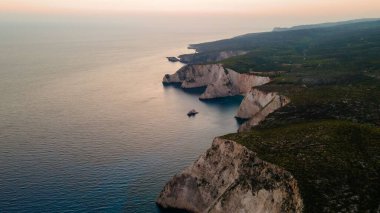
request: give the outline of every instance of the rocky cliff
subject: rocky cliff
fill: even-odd
[[[248,121],[241,125],[238,131],[240,132],[250,130],[254,126],[258,125],[262,121],[271,113],[284,106],[290,103],[290,99],[275,92],[267,92],[261,91],[257,89],[252,89],[245,97],[242,102],[237,113],[236,117],[243,119],[248,119]]]
[[[192,212],[270,212],[274,213],[279,212],[301,212],[303,207],[302,201],[297,184],[297,182],[291,174],[279,167],[259,159],[255,153],[234,141],[217,138],[214,140],[211,148],[189,167],[179,174],[175,175],[166,185],[157,200],[157,204],[165,208],[173,208],[186,210]]]
[[[270,82],[270,77],[262,77],[250,74],[241,74],[234,71],[230,69],[225,68],[219,64],[208,64],[206,65],[187,65],[178,70],[175,74],[170,75],[168,74],[164,76],[163,81],[164,84],[175,83],[180,83],[182,88],[187,88],[206,87],[205,91],[200,97],[200,99],[209,99],[221,97],[232,96],[247,93],[252,87],[262,85]]]

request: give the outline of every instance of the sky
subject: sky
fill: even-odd
[[[380,0],[0,0],[0,10],[4,12],[45,13],[106,13],[174,13],[178,14],[205,13],[212,13],[244,15],[275,15],[276,13],[291,14],[295,13],[307,15],[320,15],[328,13],[335,13],[343,15],[373,16],[379,14],[380,10]]]
[[[238,19],[242,20],[248,17],[257,22],[264,22],[283,26],[308,23],[315,23],[337,21],[362,18],[380,18],[380,0],[0,0],[0,18],[19,17],[20,20],[28,20],[30,15],[39,16],[46,19],[46,16],[83,16],[96,15],[119,16],[167,16],[165,17],[176,16],[190,17],[197,21],[201,21],[210,18],[223,18],[227,20]]]

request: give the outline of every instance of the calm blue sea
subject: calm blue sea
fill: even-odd
[[[165,87],[160,83],[164,74],[174,72],[183,65],[166,62],[165,57],[190,52],[186,48],[188,44],[218,39],[242,33],[242,29],[227,30],[228,25],[216,30],[212,28],[193,29],[188,26],[167,26],[163,29],[148,24],[100,23],[20,22],[0,24],[0,212],[160,212],[154,202],[162,187],[173,175],[186,167],[209,147],[214,137],[236,131],[238,126],[234,117],[241,98],[202,102],[198,100],[198,91],[186,91],[173,87]],[[194,108],[201,113],[193,118],[188,118],[185,113]]]

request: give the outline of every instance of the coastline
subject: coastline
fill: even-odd
[[[235,119],[229,116],[234,114],[240,100],[217,100],[210,103],[199,102],[196,94],[181,91],[172,87],[163,87],[160,81],[165,72],[174,72],[180,68],[180,64],[162,63],[166,55],[186,53],[186,41],[196,41],[218,37],[213,31],[205,35],[194,35],[194,33],[175,35],[160,29],[146,38],[144,32],[123,28],[100,25],[99,30],[106,29],[100,38],[84,27],[69,31],[70,37],[65,34],[56,35],[55,29],[66,32],[67,26],[53,28],[43,28],[30,24],[26,24],[22,34],[15,28],[5,30],[3,34],[12,41],[5,39],[2,43],[8,43],[12,49],[2,48],[2,68],[1,73],[2,103],[0,109],[1,140],[2,152],[1,159],[2,185],[0,212],[33,212],[92,211],[152,213],[160,212],[154,201],[161,188],[172,175],[194,161],[198,155],[208,148],[211,140],[217,135],[235,131],[237,127]],[[195,108],[203,114],[196,119],[192,119],[185,116],[190,108]],[[43,34],[45,39],[27,36]],[[21,61],[19,53],[24,57]]]
[[[229,39],[190,46],[197,51],[195,58],[186,54],[187,64],[174,74],[164,76],[163,84],[177,83],[182,89],[206,86],[206,90],[199,99],[209,99],[239,95],[245,96],[235,117],[245,120],[237,133],[215,138],[213,146],[192,165],[169,181],[157,199],[157,204],[163,207],[184,209],[193,212],[228,212],[233,209],[250,212],[320,212],[353,211],[351,212],[375,211],[380,209],[380,205],[377,200],[380,187],[380,180],[377,171],[379,167],[378,156],[380,129],[378,101],[372,98],[380,95],[380,86],[377,76],[360,73],[361,63],[352,64],[358,68],[345,69],[333,63],[314,64],[314,59],[307,60],[305,52],[296,52],[289,56],[293,46],[282,46],[275,54],[284,54],[284,62],[277,61],[280,56],[274,57],[271,51],[279,45],[277,39],[297,43],[302,38],[314,36],[315,42],[326,42],[323,47],[346,48],[339,39],[347,39],[342,36],[342,31],[354,32],[358,27],[375,34],[379,31],[380,21],[360,22],[347,23],[342,21],[342,26],[334,26],[337,41],[325,41],[323,35],[329,32],[323,24],[313,29],[285,30],[244,35]],[[264,160],[282,168],[292,176],[299,185],[281,196],[279,200],[273,199],[281,180],[286,182],[286,178],[274,173],[265,177],[264,181],[271,182],[274,174],[280,182],[269,187],[261,184],[260,174],[251,175],[245,180],[245,171],[253,171],[257,164],[253,158],[244,163],[229,166],[227,162],[245,162],[247,156],[235,153],[237,147],[247,148],[247,152],[253,151]],[[232,55],[219,61],[215,57],[218,53],[218,48],[224,51],[226,47],[245,50],[247,41],[251,42],[252,48],[263,45],[260,50],[245,51],[243,55]],[[366,63],[372,63],[358,53],[354,51],[349,53]],[[314,57],[329,57],[319,50],[320,46],[311,46],[317,50]],[[266,195],[261,196],[260,191],[270,189]],[[363,182],[358,183],[351,181],[363,177]],[[268,40],[266,44],[261,43],[267,35]],[[264,56],[252,52],[266,52]],[[300,192],[300,196],[295,196],[294,190]],[[241,181],[251,183],[240,186]],[[346,59],[338,57],[334,60],[341,61]],[[378,58],[375,53],[368,58]],[[261,168],[261,173],[265,172],[268,168]],[[297,199],[296,205],[288,205]],[[224,180],[220,183],[213,178]],[[298,62],[288,63],[290,59]],[[363,36],[361,32],[354,36]],[[316,36],[313,31],[321,33]],[[268,204],[267,198],[273,202]],[[306,45],[300,41],[300,46]],[[375,36],[370,38],[377,41]]]

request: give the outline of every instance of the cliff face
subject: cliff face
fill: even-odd
[[[233,140],[252,151],[257,152],[260,158],[280,166],[295,175],[304,201],[304,212],[313,213],[351,212],[353,213],[380,212],[380,177],[379,173],[380,163],[379,158],[380,148],[379,144],[380,128],[373,125],[354,123],[349,121],[335,120],[322,120],[291,123],[287,123],[275,126],[268,126],[264,125],[251,131],[223,136],[224,139]]]
[[[250,130],[254,126],[258,125],[262,121],[271,113],[284,106],[290,103],[290,99],[275,92],[264,92],[257,89],[252,89],[245,97],[242,102],[237,113],[236,117],[244,119],[249,119],[248,121],[241,125],[238,131],[241,132]]]
[[[203,87],[215,82],[223,76],[224,69],[221,65],[217,64],[210,64],[208,65],[187,65],[178,70],[175,74],[169,75],[165,75],[163,79],[163,83],[181,83],[181,88],[192,88]]]
[[[208,85],[204,93],[200,97],[200,99],[208,99],[216,97],[233,96],[233,95],[244,94],[250,91],[252,87],[262,85],[270,82],[270,77],[262,77],[254,75],[248,74],[241,74],[234,71],[230,69],[225,69],[224,75],[216,81]]]
[[[204,154],[192,165],[179,174],[173,177],[166,185],[157,200],[157,204],[165,208],[174,208],[186,210],[192,212],[291,212],[301,212],[303,207],[302,201],[296,181],[290,173],[274,165],[261,160],[257,157],[255,153],[234,141],[217,138],[215,138],[211,148]]]
[[[247,94],[241,104],[236,117],[249,120],[239,127],[239,132],[246,131],[257,125],[267,117],[271,113],[288,104],[290,101],[287,97],[282,96],[275,92],[265,92],[251,88],[271,82],[269,77],[263,77],[250,74],[242,74],[238,73],[233,70],[226,68],[219,64],[208,64],[206,65],[187,65],[178,70],[175,74],[170,75],[168,74],[164,76],[163,83],[167,84],[174,83],[180,83],[182,88],[189,88],[206,87],[205,93],[201,94],[200,99],[208,99],[232,96],[242,94]]]
[[[257,86],[268,83],[271,79],[268,77],[261,77],[249,74],[241,74],[229,69],[224,68],[221,64],[209,64],[207,65],[187,65],[183,67],[174,74],[172,75],[165,75],[163,79],[163,83],[181,83],[181,88],[191,88],[202,87],[206,86],[206,90],[200,97],[200,99],[209,99],[221,97],[232,96],[247,93],[253,86]]]

